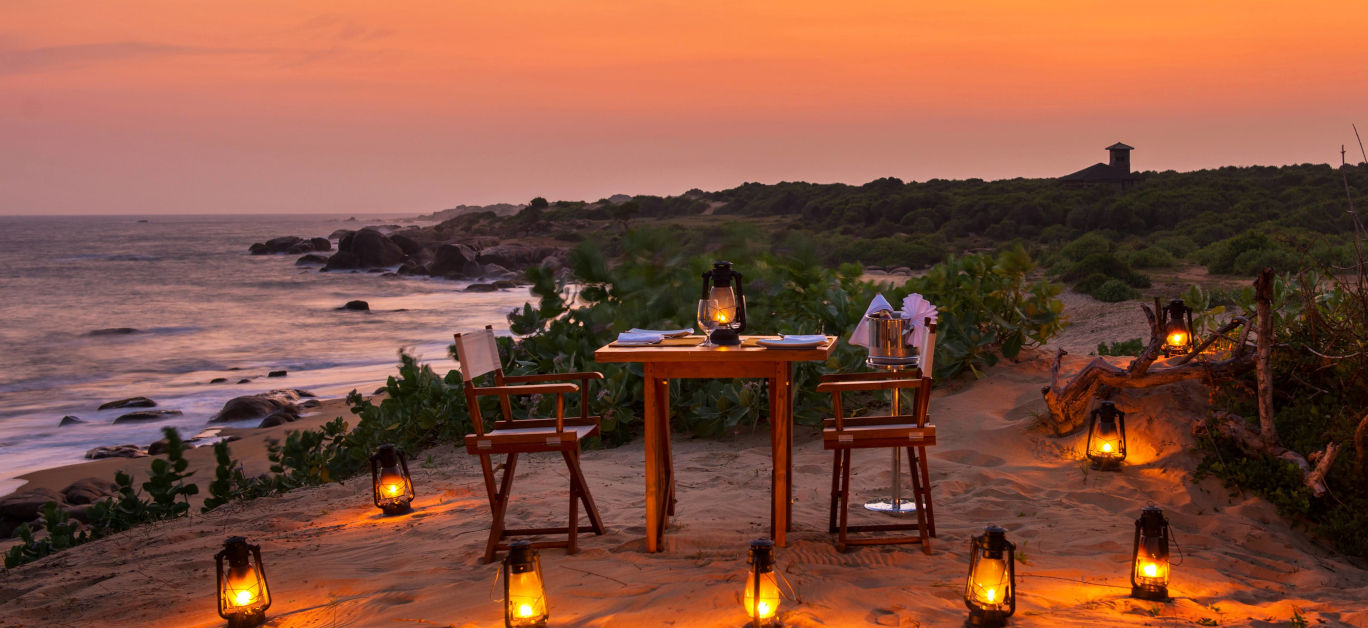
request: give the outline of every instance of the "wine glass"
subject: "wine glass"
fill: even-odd
[[[714,346],[711,341],[711,334],[719,325],[717,315],[720,308],[718,300],[712,299],[702,299],[698,301],[697,314],[697,321],[699,325],[705,332],[705,341],[699,346],[704,346],[709,347]]]

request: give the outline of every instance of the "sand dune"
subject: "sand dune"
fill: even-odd
[[[777,550],[778,567],[798,595],[781,606],[785,626],[953,626],[962,623],[968,538],[995,522],[1019,545],[1017,626],[1189,625],[1206,617],[1224,626],[1284,626],[1297,612],[1314,625],[1368,626],[1368,572],[1307,541],[1260,498],[1231,496],[1218,480],[1191,481],[1197,459],[1187,427],[1206,401],[1200,391],[1173,390],[1115,399],[1128,416],[1133,450],[1123,473],[1090,472],[1079,459],[1079,438],[1054,439],[1033,428],[1048,364],[1037,358],[992,369],[984,380],[938,392],[931,406],[941,442],[930,454],[938,532],[929,557],[914,546],[872,547],[839,554],[825,530],[831,459],[810,427],[796,435],[794,528],[788,547]],[[446,446],[421,455],[413,466],[418,494],[413,514],[383,518],[370,504],[365,481],[306,489],[124,533],[0,574],[0,617],[5,625],[215,626],[213,555],[228,535],[244,535],[262,547],[275,598],[268,625],[295,627],[435,625],[501,626],[501,607],[492,601],[495,566],[479,563],[489,516],[476,459]],[[768,531],[769,444],[766,432],[723,442],[674,436],[679,488],[678,513],[661,554],[645,554],[641,442],[584,455],[584,468],[610,533],[582,537],[580,554],[543,551],[553,625],[605,628],[741,626],[745,618],[740,601],[747,543]],[[1165,508],[1183,556],[1172,577],[1170,604],[1130,599],[1127,575],[1133,519],[1149,503]],[[510,516],[516,521],[553,523],[564,516],[566,473],[558,456],[523,457]],[[887,452],[857,452],[853,492],[861,500],[888,491]]]

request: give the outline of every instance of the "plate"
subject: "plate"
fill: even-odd
[[[667,338],[674,338],[687,336],[695,332],[690,328],[686,329],[666,330],[653,330],[647,329],[633,328],[628,330],[628,333],[657,334]]]
[[[759,339],[755,342],[761,346],[768,348],[783,349],[810,349],[820,347],[826,340],[812,340],[789,338],[780,338],[778,339]]]

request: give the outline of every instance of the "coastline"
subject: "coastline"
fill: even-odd
[[[349,412],[345,397],[322,400],[319,406],[300,410],[300,420],[268,428],[243,428],[225,427],[219,432],[219,437],[238,437],[229,444],[233,459],[241,462],[245,474],[252,476],[268,472],[270,463],[267,457],[267,440],[283,439],[288,431],[315,429],[341,415],[353,427],[358,419]],[[92,478],[112,482],[116,473],[122,471],[133,476],[135,488],[146,480],[151,461],[156,455],[132,458],[115,457],[53,467],[19,475],[16,479],[24,481],[14,492],[45,488],[59,492],[78,480]],[[185,453],[189,471],[195,473],[191,481],[201,485],[201,492],[191,498],[192,512],[197,512],[207,494],[207,482],[213,479],[216,464],[212,444],[187,449]],[[16,539],[10,538],[0,545],[7,547]]]

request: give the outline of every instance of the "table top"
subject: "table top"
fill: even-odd
[[[816,348],[804,349],[784,349],[766,348],[755,343],[760,339],[776,339],[780,336],[742,336],[742,344],[737,346],[724,346],[704,347],[699,345],[703,342],[703,335],[693,335],[680,338],[668,338],[655,345],[617,346],[615,342],[595,350],[594,361],[607,363],[614,362],[774,362],[822,361],[828,358],[836,343],[836,337],[827,335],[827,340]]]

